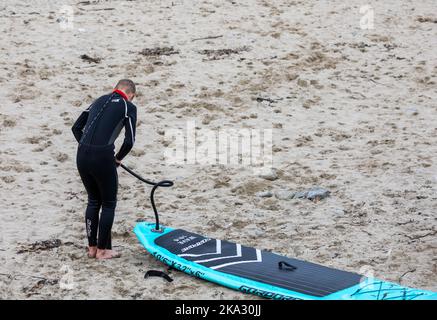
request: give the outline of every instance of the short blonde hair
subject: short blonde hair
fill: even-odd
[[[124,91],[125,93],[130,94],[135,94],[136,92],[136,88],[135,84],[132,80],[128,79],[123,79],[119,81],[118,82],[115,88],[115,89],[119,89]]]

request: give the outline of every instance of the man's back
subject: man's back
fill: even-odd
[[[104,146],[113,144],[124,125],[125,128],[125,139],[116,159],[121,160],[129,152],[133,145],[135,140],[135,127],[137,115],[136,106],[125,99],[120,93],[114,92],[112,94],[104,95],[97,99],[81,116],[73,127],[73,132],[76,138],[81,144],[99,146]]]

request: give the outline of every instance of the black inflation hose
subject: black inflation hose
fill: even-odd
[[[159,221],[159,217],[154,200],[154,196],[155,190],[159,187],[170,187],[174,185],[173,181],[167,180],[163,180],[158,182],[154,182],[146,179],[137,174],[123,164],[120,164],[121,167],[129,173],[141,181],[145,183],[153,186],[152,190],[151,191],[150,198],[153,210],[154,210],[155,218],[156,222],[155,231],[160,231]]]

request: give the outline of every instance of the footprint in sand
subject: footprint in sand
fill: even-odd
[[[26,166],[20,163],[19,161],[15,160],[9,160],[7,163],[7,164],[0,166],[0,171],[6,172],[10,171],[14,171],[18,173],[25,172],[27,173],[35,171],[30,167]]]
[[[62,163],[69,159],[69,156],[67,154],[63,153],[57,153],[55,157],[57,161],[61,162]]]
[[[16,126],[16,122],[15,120],[10,118],[7,118],[3,120],[3,127],[6,128],[12,128]]]
[[[32,150],[32,152],[42,152],[49,147],[52,146],[53,143],[50,141],[46,141],[46,142],[42,144],[38,147]]]
[[[13,100],[15,104],[23,100],[33,100],[37,98],[42,94],[39,90],[29,88],[34,85],[32,84],[28,84],[24,85],[21,85],[16,88],[12,97],[12,101]]]
[[[38,144],[45,139],[43,138],[45,137],[38,136],[34,136],[32,137],[28,137],[25,139],[25,143],[26,142],[30,144]]]
[[[12,176],[4,176],[0,178],[2,181],[8,184],[15,182],[17,180]]]

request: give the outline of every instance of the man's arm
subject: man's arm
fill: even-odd
[[[78,143],[79,143],[81,138],[83,134],[83,128],[85,127],[88,117],[89,111],[88,109],[81,113],[81,114],[78,118],[74,124],[72,128],[73,135],[74,135]]]
[[[79,143],[81,138],[82,138],[83,133],[83,129],[87,123],[89,112],[91,108],[100,98],[96,100],[84,111],[83,111],[74,124],[72,128],[72,131],[78,143]]]
[[[137,112],[136,107],[132,104],[130,104],[128,112],[128,116],[124,119],[124,123],[125,133],[124,141],[119,151],[115,156],[116,160],[120,161],[129,153],[133,146],[135,141],[136,130]]]

